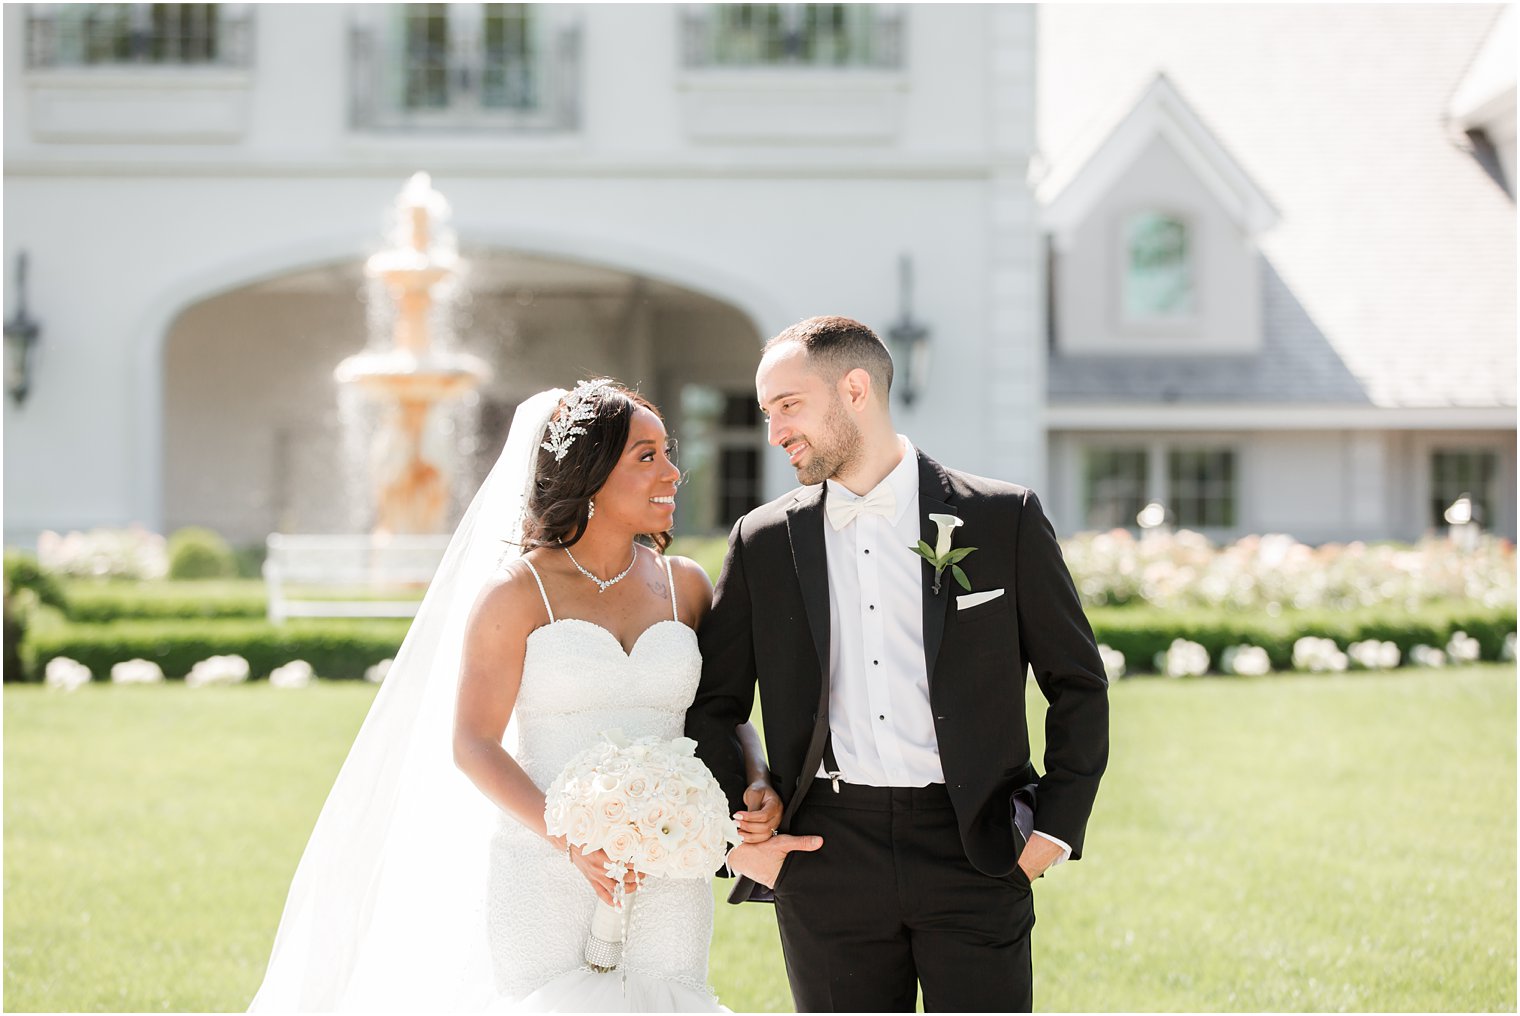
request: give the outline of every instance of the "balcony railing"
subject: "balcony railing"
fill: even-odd
[[[709,4],[682,8],[685,65],[690,68],[753,68],[784,67],[895,70],[902,66],[902,14],[900,5],[844,4]]]
[[[358,130],[558,132],[575,129],[579,122],[580,38],[576,25],[534,26],[530,21],[537,14],[526,5],[485,5],[518,9],[504,18],[498,15],[477,25],[405,23],[399,20],[383,27],[372,24],[355,25],[351,38],[352,123]]]
[[[27,63],[31,68],[62,68],[143,66],[166,67],[199,66],[242,68],[251,64],[251,14],[243,4],[28,4],[26,21]]]

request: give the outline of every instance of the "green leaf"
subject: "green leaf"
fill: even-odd
[[[933,563],[935,559],[934,549],[925,541],[921,539],[918,542],[917,546],[913,549],[927,560]]]
[[[971,591],[971,585],[966,575],[959,565],[952,565],[952,571],[953,575],[957,582],[967,591]]]
[[[948,564],[955,564],[962,560],[968,555],[977,549],[976,547],[967,547],[953,550],[948,554],[946,559]]]

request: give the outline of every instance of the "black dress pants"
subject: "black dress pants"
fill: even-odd
[[[965,856],[951,804],[942,784],[921,788],[874,788],[841,784],[837,795],[826,780],[818,780],[791,822],[791,833],[822,835],[825,844],[817,852],[793,852],[787,856],[775,885],[775,907],[791,989],[798,1012],[913,1012],[921,984],[925,1011],[1029,1012],[1032,1007],[1031,933],[1035,919],[1030,884],[1017,866],[1008,877],[981,874]]]

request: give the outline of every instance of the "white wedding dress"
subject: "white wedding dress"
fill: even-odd
[[[712,929],[713,903],[709,879],[650,878],[631,898],[630,927],[619,970],[600,974],[584,967],[583,954],[596,900],[592,887],[564,854],[513,820],[505,816],[492,840],[487,891],[490,948],[498,992],[525,1011],[710,1011],[720,1008],[707,983],[707,958]],[[551,621],[529,633],[520,688],[514,711],[518,740],[514,758],[538,787],[546,788],[574,756],[594,743],[602,732],[616,728],[628,737],[679,737],[700,677],[701,659],[694,630],[678,620],[672,580],[671,616],[644,630],[628,653],[608,629],[582,619],[556,618],[538,573],[533,571]]]

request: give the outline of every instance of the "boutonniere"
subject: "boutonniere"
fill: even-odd
[[[958,563],[978,548],[973,547],[951,548],[954,530],[964,524],[962,519],[954,515],[930,513],[928,517],[938,526],[936,546],[931,548],[922,538],[912,549],[936,568],[932,590],[934,595],[939,595],[942,573],[948,567],[956,581],[967,591],[971,591],[971,583]]]

